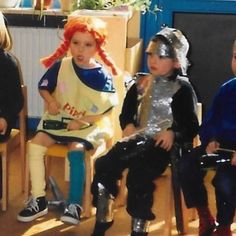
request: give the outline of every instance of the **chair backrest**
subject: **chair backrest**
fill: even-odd
[[[19,114],[19,123],[20,137],[20,141],[22,145],[25,143],[26,143],[27,129],[27,117],[28,111],[27,107],[28,109],[27,102],[27,87],[26,85],[22,85],[21,88],[22,88],[22,92],[24,97],[24,102],[23,107]]]
[[[26,129],[26,122],[22,122],[27,118],[28,110],[27,94],[27,86],[25,85],[21,85],[22,93],[23,93],[24,101],[23,107],[19,114],[19,127],[22,128],[20,127],[25,127]]]

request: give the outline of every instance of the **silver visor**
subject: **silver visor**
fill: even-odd
[[[160,40],[154,41],[151,40],[147,47],[146,52],[147,53],[153,53],[159,55],[157,56],[172,58],[176,58],[176,55],[174,50],[172,46],[168,44],[167,44]]]

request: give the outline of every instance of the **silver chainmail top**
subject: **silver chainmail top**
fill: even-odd
[[[155,135],[155,134],[172,126],[173,120],[171,105],[173,95],[177,92],[180,87],[179,80],[170,80],[166,78],[162,77],[154,78],[149,90],[143,99],[146,102],[141,101],[140,120],[140,124],[144,135],[151,136]],[[142,119],[142,116],[147,118]]]

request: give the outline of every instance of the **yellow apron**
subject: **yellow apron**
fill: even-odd
[[[97,91],[89,87],[80,80],[76,74],[74,70],[71,57],[62,60],[61,66],[59,70],[56,89],[55,90],[54,95],[56,99],[61,105],[61,110],[60,114],[56,115],[51,115],[46,111],[42,117],[37,129],[37,131],[42,131],[47,133],[53,137],[57,140],[57,137],[68,137],[69,142],[71,140],[80,142],[90,143],[94,148],[100,145],[103,140],[112,137],[113,131],[110,119],[106,116],[97,122],[92,124],[91,126],[85,127],[79,130],[73,130],[69,131],[66,129],[60,129],[56,130],[43,128],[43,120],[51,120],[62,121],[62,118],[69,121],[71,119],[80,118],[86,115],[97,115],[102,114],[109,109],[114,106],[118,104],[117,94],[113,92],[105,92]]]

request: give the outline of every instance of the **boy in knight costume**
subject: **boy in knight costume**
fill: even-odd
[[[151,40],[146,50],[147,56],[147,62],[150,74],[143,75],[138,75],[133,85],[129,88],[124,101],[120,118],[120,124],[125,138],[119,142],[104,156],[98,159],[95,164],[95,174],[91,189],[93,196],[93,204],[97,209],[95,226],[92,236],[103,236],[108,228],[113,224],[113,204],[118,192],[117,180],[121,179],[123,170],[129,168],[127,179],[128,196],[127,201],[127,210],[132,219],[132,223],[131,236],[144,236],[148,235],[148,223],[156,217],[151,210],[153,203],[153,194],[155,187],[153,181],[161,175],[165,170],[170,162],[170,154],[174,143],[181,145],[187,143],[191,143],[198,131],[198,121],[195,110],[196,100],[194,90],[185,75],[188,67],[187,53],[189,48],[189,44],[182,32],[176,29],[166,27],[156,34]]]
[[[39,82],[39,91],[46,104],[47,108],[38,126],[36,135],[29,144],[28,149],[31,186],[31,196],[25,208],[18,214],[17,219],[23,222],[28,222],[46,214],[48,210],[45,195],[45,175],[44,156],[48,147],[57,142],[67,143],[69,148],[68,157],[70,169],[70,185],[68,203],[64,213],[60,219],[64,222],[78,225],[80,218],[85,175],[84,156],[84,150],[98,147],[107,138],[113,137],[113,129],[107,115],[117,103],[117,95],[113,86],[113,79],[110,73],[94,58],[97,53],[110,68],[115,76],[117,73],[115,66],[103,48],[107,38],[106,23],[99,19],[94,17],[71,16],[64,27],[64,40],[53,55],[41,60],[46,67],[50,67]],[[66,54],[69,49],[71,56],[60,59]]]
[[[221,86],[214,99],[212,105],[204,118],[200,131],[201,146],[195,148],[187,155],[180,159],[179,168],[180,178],[187,207],[191,208],[195,207],[198,212],[200,225],[199,228],[199,236],[232,236],[231,225],[234,219],[236,206],[236,184],[235,180],[236,176],[236,107],[236,78],[234,77],[226,82]],[[212,159],[211,164],[215,158],[214,167],[217,170],[212,182],[215,189],[216,204],[217,212],[216,219],[218,226],[216,227],[215,221],[209,209],[207,191],[204,185],[205,170],[202,170],[200,166],[199,159],[202,156],[208,154],[211,159]],[[236,75],[236,40],[233,45],[231,65],[232,72]],[[226,156],[231,161],[221,161],[221,160],[226,160]],[[203,157],[200,161],[204,162]]]

